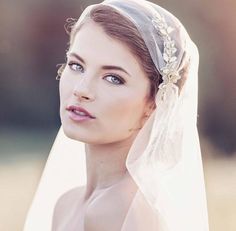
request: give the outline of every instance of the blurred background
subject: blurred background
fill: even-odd
[[[55,136],[60,125],[59,112],[58,81],[55,80],[57,69],[56,64],[64,62],[65,52],[67,47],[68,37],[64,29],[65,20],[70,17],[78,18],[81,12],[87,5],[101,2],[97,0],[90,1],[74,0],[23,0],[19,1],[7,0],[0,0],[0,132],[0,230],[13,231],[22,230],[25,217],[34,193]],[[200,56],[199,89],[199,113],[198,124],[200,136],[205,176],[208,202],[210,227],[210,231],[236,231],[236,225],[236,71],[236,44],[236,0],[209,0],[205,1],[197,0],[155,0],[157,4],[166,8],[180,19],[199,48]]]

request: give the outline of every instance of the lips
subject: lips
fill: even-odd
[[[87,118],[85,117],[93,119],[97,118],[92,115],[87,111],[81,107],[73,105],[69,106],[65,109],[68,111],[74,113],[72,114],[79,116],[77,117]]]

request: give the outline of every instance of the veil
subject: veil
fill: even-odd
[[[128,170],[138,187],[137,193],[134,197],[122,227],[121,231],[147,231],[208,231],[208,219],[204,180],[200,147],[198,137],[197,126],[198,71],[199,57],[198,50],[181,23],[170,13],[159,6],[145,0],[106,0],[100,3],[114,8],[133,22],[144,39],[153,61],[163,79],[156,96],[156,108],[136,137],[127,156],[126,165]],[[65,136],[61,127],[49,156],[33,201],[28,213],[23,231],[51,230],[53,210],[59,197],[67,191],[75,187],[86,185],[86,168],[84,144],[78,141],[72,140]],[[89,17],[89,13],[94,4],[85,10],[75,25],[75,27],[82,22],[84,18]],[[185,77],[183,86],[179,86],[177,82]],[[187,64],[188,68],[186,73],[182,74],[182,70]]]

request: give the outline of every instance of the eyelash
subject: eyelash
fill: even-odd
[[[112,81],[108,81],[108,80],[106,81],[113,83],[111,84],[120,85],[126,84],[125,83],[124,79],[117,75],[112,74],[106,75],[105,78],[110,77],[112,77],[114,81],[114,78],[117,79],[115,81],[117,81],[118,79],[119,83],[116,83]]]
[[[84,69],[83,69],[82,65],[78,64],[80,63],[73,62],[69,62],[68,64],[71,70],[74,71],[78,71],[74,69],[73,70],[73,65],[79,66],[80,68],[80,72],[83,73],[84,73]],[[82,69],[82,70],[81,71],[81,69]]]
[[[109,74],[104,77],[108,82],[109,82],[115,85],[122,85],[126,82],[125,81],[123,78],[118,75],[110,74]],[[80,72],[83,73],[84,73],[84,69],[83,66],[78,63],[74,62],[69,62],[68,64],[71,70],[74,71],[78,71],[74,69],[73,70],[73,65],[75,65],[79,67],[80,68]],[[105,78],[110,77],[114,79],[114,77],[116,82],[118,79],[119,83],[115,83],[114,81],[109,81]]]

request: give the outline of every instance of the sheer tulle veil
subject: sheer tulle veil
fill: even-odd
[[[157,107],[138,134],[128,154],[126,162],[127,169],[137,185],[138,189],[124,221],[122,231],[191,231],[208,231],[207,203],[206,202],[204,180],[200,148],[196,124],[197,120],[198,74],[199,57],[197,48],[190,38],[182,24],[170,13],[159,6],[145,0],[106,0],[100,4],[111,6],[133,22],[139,31],[147,46],[153,61],[159,71],[162,75],[163,81],[156,96],[156,103]],[[86,184],[86,169],[84,143],[66,138],[61,127],[59,131],[49,156],[25,223],[24,231],[50,231],[54,206],[61,195],[72,188]],[[75,26],[79,25],[85,17],[89,17],[89,12],[95,6],[93,5],[85,9]],[[178,82],[182,78],[187,78],[179,90]],[[182,76],[182,70],[187,64],[188,70]]]

